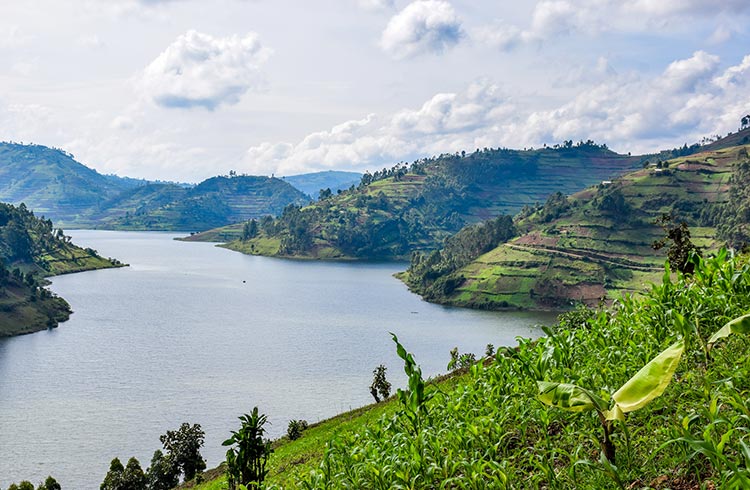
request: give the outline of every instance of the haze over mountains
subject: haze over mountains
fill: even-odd
[[[76,161],[70,153],[40,145],[0,143],[0,201],[16,204],[24,203],[38,215],[52,219],[58,226],[109,228],[141,230],[178,230],[199,231],[263,216],[279,214],[288,204],[304,204],[322,188],[331,188],[334,192],[359,182],[360,174],[353,172],[323,172],[279,178],[241,175],[217,176],[195,185],[155,182],[101,174]]]

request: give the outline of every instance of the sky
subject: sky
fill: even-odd
[[[515,2],[491,0],[47,0],[0,1],[0,140],[56,146],[74,154],[78,161],[101,172],[139,178],[194,182],[230,172],[277,176],[332,169],[370,171],[426,156],[487,147],[523,148],[590,139],[623,153],[653,152],[737,130],[742,116],[750,113],[750,0],[546,0]]]

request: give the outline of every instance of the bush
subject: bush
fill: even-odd
[[[295,440],[301,437],[303,431],[307,429],[308,425],[307,420],[290,420],[287,431],[287,435],[290,440]]]

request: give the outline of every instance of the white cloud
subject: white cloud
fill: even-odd
[[[699,140],[704,136],[733,130],[738,126],[739,118],[750,110],[750,54],[738,65],[720,71],[717,57],[698,50],[692,57],[671,63],[658,75],[647,79],[632,73],[616,74],[604,58],[598,59],[593,69],[607,72],[608,77],[580,89],[578,94],[556,107],[544,110],[529,110],[503,94],[497,86],[487,81],[475,82],[459,93],[437,93],[418,108],[401,110],[389,117],[369,116],[361,120],[348,121],[327,131],[312,133],[297,144],[283,143],[258,145],[247,151],[246,170],[251,172],[287,174],[329,168],[375,169],[393,164],[400,160],[477,148],[505,146],[517,148],[552,144],[567,140],[593,139],[624,152],[649,152]]]
[[[122,116],[122,115],[114,118],[110,124],[111,129],[124,130],[132,130],[135,126],[133,119],[127,116]]]
[[[141,80],[141,85],[146,93],[159,105],[170,108],[177,107],[181,108],[202,107],[212,110],[222,104],[234,104],[251,88],[257,85],[259,68],[266,60],[272,51],[261,44],[256,34],[250,33],[243,37],[237,36],[218,38],[191,30],[180,36],[144,70]]]
[[[389,54],[397,59],[403,59],[426,53],[440,53],[458,43],[463,35],[462,25],[452,6],[448,2],[440,0],[418,0],[413,2],[400,12],[391,18],[381,37],[381,47]]]

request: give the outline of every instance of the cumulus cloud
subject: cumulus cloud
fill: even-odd
[[[699,51],[688,58],[670,63],[660,74],[647,78],[631,73],[616,73],[605,59],[598,59],[593,69],[606,72],[606,77],[581,88],[578,93],[562,104],[541,110],[532,110],[508,96],[496,85],[486,80],[475,82],[461,92],[436,94],[417,108],[400,110],[389,116],[372,115],[311,134],[298,143],[266,143],[248,149],[244,169],[250,172],[287,174],[331,168],[375,169],[391,165],[400,160],[477,148],[504,146],[518,148],[558,143],[564,140],[593,139],[623,152],[648,152],[697,141],[704,136],[736,130],[740,118],[750,110],[750,54],[736,65],[721,70],[718,57]]]
[[[235,35],[230,37],[218,38],[191,30],[177,38],[172,44],[147,66],[142,75],[140,83],[144,91],[159,105],[170,108],[181,108],[202,107],[212,110],[222,104],[235,104],[248,90],[257,85],[259,68],[266,60],[270,54],[270,50],[262,45],[256,34],[250,33],[243,37]]]
[[[750,13],[750,3],[746,0],[728,0],[720,2],[712,0],[539,0],[534,6],[527,26],[513,25],[497,21],[474,29],[474,38],[479,41],[502,50],[509,50],[525,44],[539,43],[575,33],[582,33],[590,35],[611,31],[632,32],[649,31],[655,29],[682,28],[691,21],[700,22],[710,18],[712,22],[727,16]],[[731,29],[724,25],[716,24],[709,41],[716,44],[725,42],[732,37]]]
[[[418,0],[413,2],[396,15],[392,17],[382,34],[380,44],[385,51],[396,59],[403,59],[426,53],[440,53],[457,44],[464,35],[461,22],[453,8],[448,2],[441,0]]]

